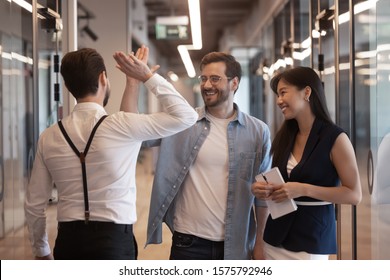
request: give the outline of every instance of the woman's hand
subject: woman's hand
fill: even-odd
[[[271,199],[275,202],[281,202],[287,199],[293,199],[299,197],[303,195],[300,190],[303,188],[301,188],[302,184],[295,182],[288,182],[274,188],[274,190],[271,195]]]
[[[251,187],[252,192],[258,199],[265,200],[271,200],[275,202],[281,202],[287,199],[293,199],[304,195],[302,191],[304,185],[296,182],[288,182],[277,186],[275,185],[269,184],[265,182],[254,182]]]
[[[269,200],[272,198],[271,196],[275,188],[274,186],[265,182],[254,182],[251,187],[252,193],[254,194],[256,198],[263,200]]]

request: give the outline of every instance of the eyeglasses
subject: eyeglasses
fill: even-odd
[[[227,79],[229,81],[234,78],[226,77],[226,78],[214,75],[213,75],[209,77],[202,75],[198,77],[199,82],[203,85],[204,84],[209,80],[211,85],[215,86],[216,85],[223,79]]]

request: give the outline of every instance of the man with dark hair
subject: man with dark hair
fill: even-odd
[[[60,70],[66,86],[68,89],[76,99],[83,98],[92,92],[95,93],[98,88],[98,79],[100,74],[104,71],[106,78],[107,76],[106,69],[103,58],[93,49],[85,48],[75,52],[69,52],[63,57]]]
[[[196,124],[180,133],[160,140],[154,143],[148,142],[147,146],[160,145],[160,151],[153,186],[148,226],[147,243],[162,243],[162,223],[165,222],[173,233],[170,259],[260,259],[264,258],[262,236],[265,218],[268,212],[264,203],[256,200],[251,192],[251,186],[257,174],[269,169],[271,162],[269,152],[271,145],[269,128],[265,123],[242,112],[233,101],[241,78],[241,66],[233,56],[220,52],[212,52],[204,57],[200,66],[201,73],[199,77],[201,92],[205,106],[197,109],[199,116]]]
[[[136,54],[127,56],[120,52],[114,54],[119,69],[130,79],[142,81],[145,85],[156,97],[162,106],[163,112],[147,115],[125,112],[118,112],[108,116],[103,107],[110,97],[110,86],[103,58],[93,49],[83,49],[66,54],[62,60],[61,71],[66,86],[75,98],[77,103],[71,114],[47,129],[40,136],[30,181],[26,190],[25,213],[34,255],[39,259],[53,259],[46,232],[46,214],[47,202],[51,196],[53,182],[58,190],[57,218],[58,222],[58,233],[54,248],[54,259],[135,259],[132,225],[136,220],[136,198],[135,169],[138,155],[142,141],[169,136],[193,125],[198,115],[182,96],[167,81],[157,74],[153,74],[145,62],[148,56],[148,48],[142,47]],[[129,90],[124,93],[123,100],[127,101],[127,108],[134,108],[138,98],[138,92]]]

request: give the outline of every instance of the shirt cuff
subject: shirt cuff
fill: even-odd
[[[149,89],[147,90],[151,90],[157,86],[163,81],[166,80],[163,77],[156,73],[155,73],[143,84]]]
[[[40,248],[35,248],[34,253],[35,256],[39,257],[43,257],[48,255],[52,252],[51,251],[49,246],[45,247],[47,246]]]

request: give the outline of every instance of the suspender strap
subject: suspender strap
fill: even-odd
[[[86,165],[85,158],[87,154],[92,141],[97,129],[99,126],[107,116],[108,115],[103,115],[95,125],[91,133],[86,146],[84,150],[84,152],[79,152],[78,150],[72,141],[64,128],[61,119],[58,123],[60,129],[66,140],[72,149],[78,157],[79,157],[82,169],[83,183],[84,198],[85,212],[85,223],[88,223],[90,214],[89,207],[88,193],[87,182]]]

